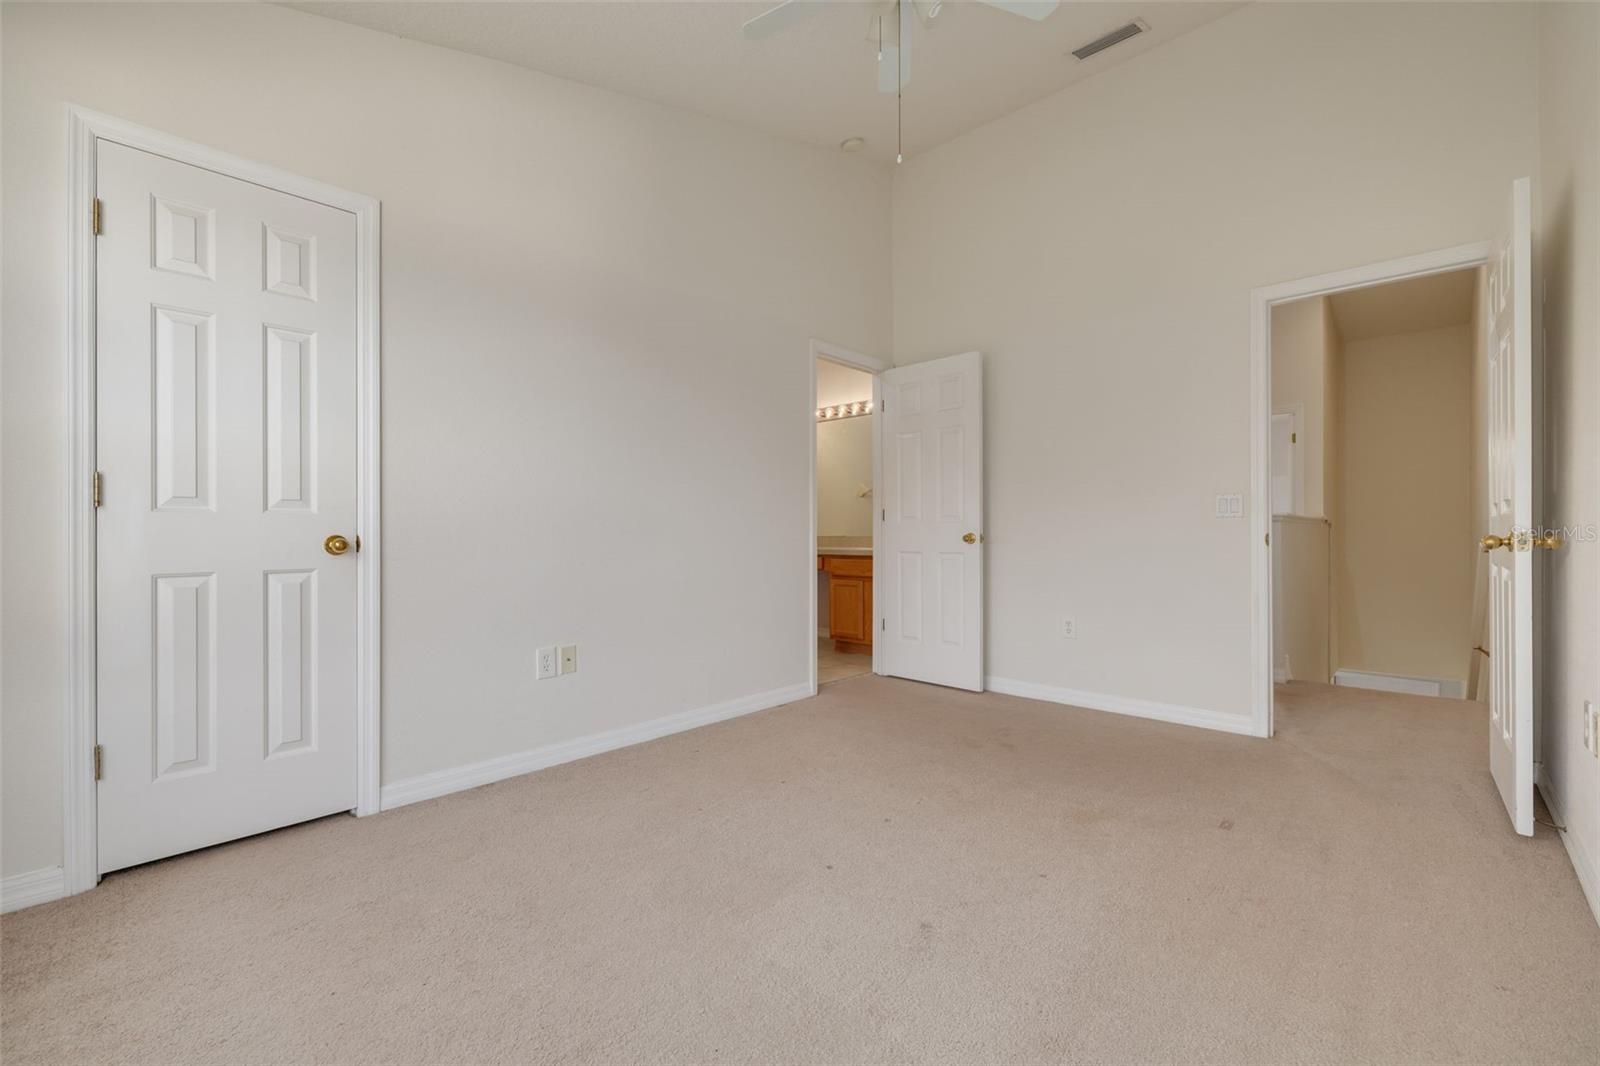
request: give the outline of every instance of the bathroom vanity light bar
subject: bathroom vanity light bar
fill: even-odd
[[[816,417],[819,422],[863,416],[872,413],[872,402],[868,400],[844,404],[816,408]]]

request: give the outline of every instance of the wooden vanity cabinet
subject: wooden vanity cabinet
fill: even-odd
[[[828,574],[829,608],[829,631],[837,650],[843,652],[870,653],[874,628],[872,577],[872,558],[868,556],[819,554],[818,568]]]

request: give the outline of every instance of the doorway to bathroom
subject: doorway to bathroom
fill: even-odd
[[[877,360],[837,347],[814,343],[813,542],[807,565],[814,574],[812,638],[814,642],[813,685],[822,685],[873,672],[878,618],[873,593],[875,532],[880,517],[874,490],[878,482],[878,372],[885,368]]]

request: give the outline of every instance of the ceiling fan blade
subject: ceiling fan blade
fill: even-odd
[[[773,35],[817,13],[823,5],[805,0],[784,0],[776,6],[745,21],[742,26],[743,35],[748,39],[762,39]]]
[[[981,4],[1036,21],[1044,20],[1059,7],[1059,0],[977,0]]]

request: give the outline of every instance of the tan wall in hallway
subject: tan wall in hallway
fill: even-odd
[[[1343,350],[1343,562],[1337,582],[1339,604],[1338,665],[1343,668],[1411,676],[1466,680],[1476,550],[1472,512],[1472,329],[1464,325],[1345,343]]]
[[[1280,668],[1286,664],[1288,680],[1327,683],[1331,680],[1330,651],[1330,573],[1329,526],[1324,519],[1301,516],[1274,516],[1272,522],[1275,661]]]

